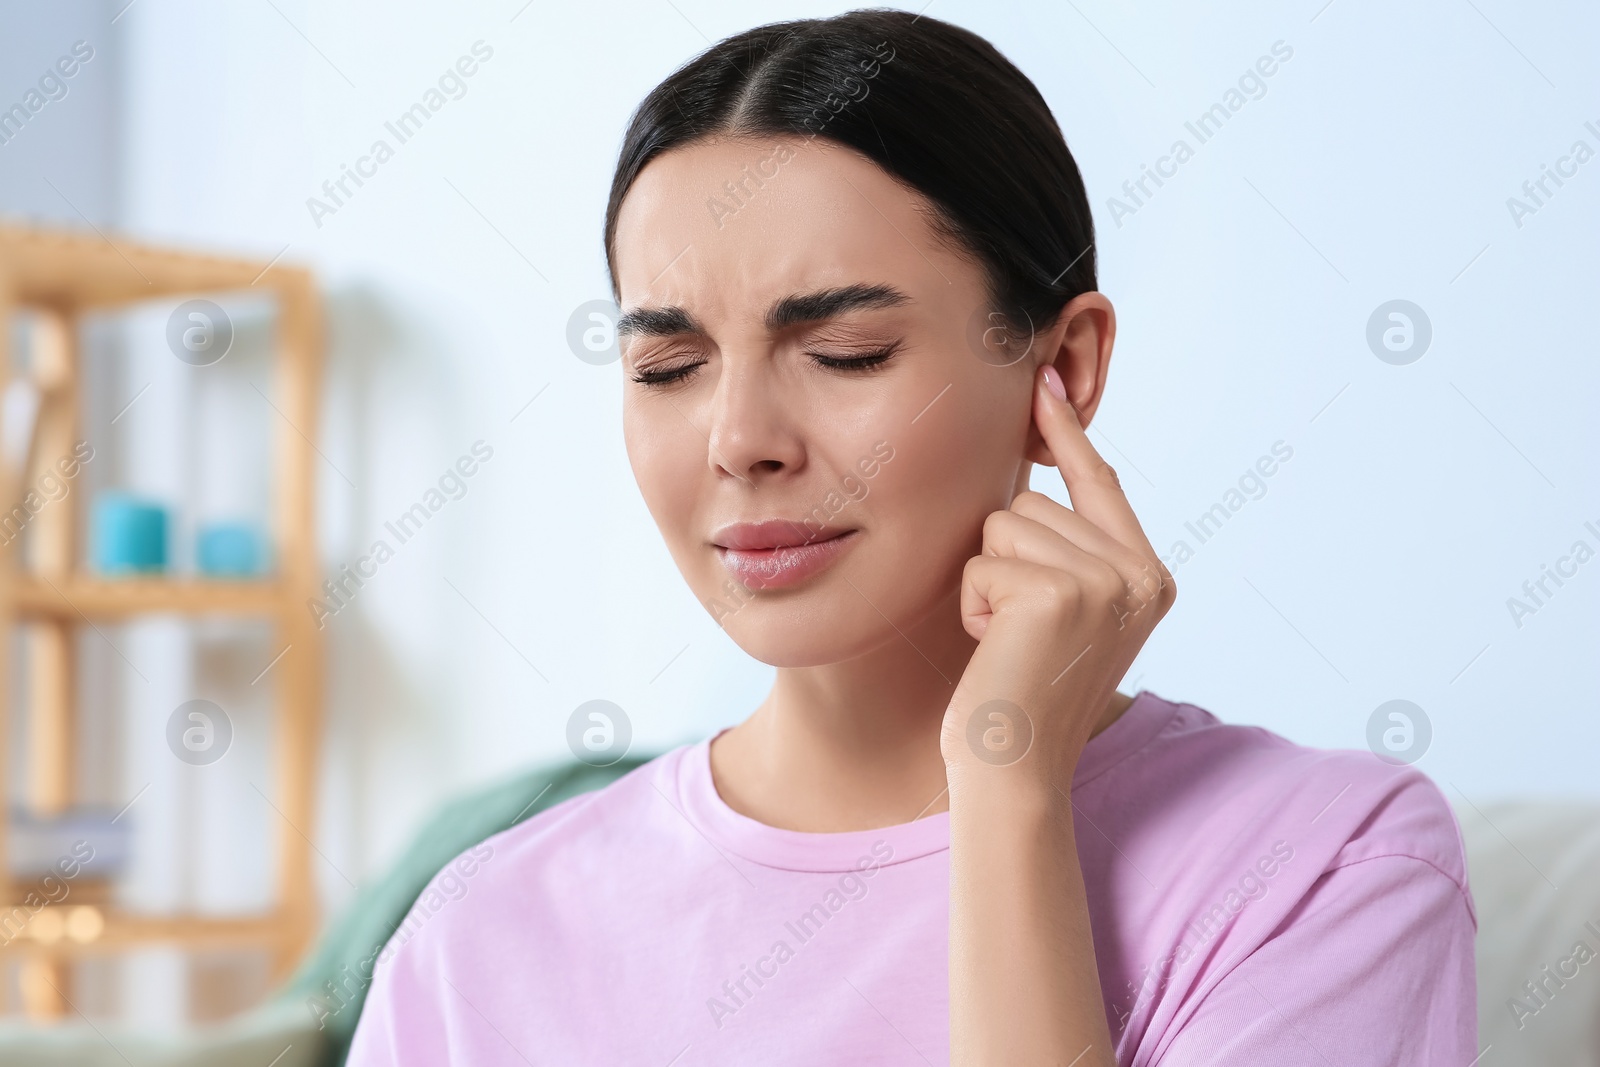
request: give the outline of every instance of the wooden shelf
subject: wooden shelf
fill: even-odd
[[[246,916],[144,915],[86,905],[51,905],[37,911],[20,904],[3,908],[0,915],[30,916],[17,935],[0,941],[0,954],[41,954],[73,956],[121,950],[131,946],[150,944],[175,944],[190,948],[271,947],[283,937],[289,924],[284,917],[272,913]]]
[[[157,248],[118,234],[103,235],[88,231],[44,230],[0,222],[0,262],[13,261],[28,266],[9,279],[17,303],[50,306],[85,307],[116,305],[174,295],[271,288],[304,283],[310,276],[301,268],[276,263]]]
[[[181,947],[258,946],[270,952],[274,983],[288,977],[316,930],[317,905],[312,863],[324,653],[319,626],[305,605],[320,594],[321,578],[315,547],[316,449],[301,429],[318,425],[324,325],[315,279],[310,271],[280,263],[157,247],[114,233],[38,229],[0,221],[0,389],[23,377],[39,401],[22,455],[0,455],[0,515],[53,474],[56,458],[73,454],[83,431],[85,316],[94,311],[162,298],[176,307],[179,299],[250,291],[273,305],[273,362],[270,533],[277,573],[262,579],[234,580],[153,576],[103,577],[80,571],[82,500],[76,491],[31,514],[26,559],[15,536],[0,541],[0,731],[23,739],[21,758],[0,759],[0,901],[25,898],[26,883],[6,876],[10,808],[18,803],[43,816],[70,810],[81,796],[77,631],[100,621],[151,615],[259,617],[273,628],[275,645],[296,650],[275,667],[270,729],[279,827],[261,843],[275,849],[276,871],[272,911],[254,916],[133,915],[81,893],[36,913],[30,908],[0,910],[0,953],[22,956],[25,1011],[39,1019],[69,1014],[75,956],[165,942]],[[25,770],[18,789],[9,781],[17,766]],[[14,360],[11,348],[19,343],[28,358]],[[7,916],[27,917],[21,930]]]
[[[273,580],[176,579],[161,577],[104,578],[85,576],[48,580],[21,573],[14,588],[15,608],[19,616],[53,618],[120,618],[148,614],[204,615],[209,614],[270,616],[282,610],[285,593],[280,584]]]

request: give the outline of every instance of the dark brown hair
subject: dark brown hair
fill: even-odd
[[[654,88],[635,111],[622,144],[606,211],[603,242],[614,296],[619,296],[613,253],[619,206],[639,173],[656,155],[707,137],[818,136],[856,150],[932,203],[935,231],[983,265],[992,308],[1017,326],[1046,330],[1071,298],[1097,287],[1093,221],[1081,176],[1053,114],[1034,84],[984,38],[941,20],[890,9],[860,9],[830,18],[778,22],[746,31],[710,46]]]

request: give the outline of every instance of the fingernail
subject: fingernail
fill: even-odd
[[[1063,380],[1053,366],[1047,364],[1044,369],[1044,378],[1046,386],[1058,400],[1065,402],[1067,398]]]

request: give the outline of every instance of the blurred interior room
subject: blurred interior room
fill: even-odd
[[[617,143],[641,93],[712,40],[761,22],[835,11],[708,3],[386,5],[289,0],[64,0],[0,4],[0,678],[7,716],[0,773],[0,1064],[339,1064],[378,955],[445,863],[486,836],[748,715],[774,676],[735,646],[679,578],[633,483],[623,446],[601,224]],[[1590,308],[1600,282],[1600,113],[1594,12],[1485,3],[1390,14],[1350,1],[1139,17],[1110,4],[940,5],[932,13],[983,31],[1041,82],[1091,185],[1104,281],[1123,318],[1110,387],[1090,438],[1116,462],[1147,526],[1186,594],[1121,686],[1184,697],[1309,745],[1406,750],[1452,801],[1467,848],[1477,909],[1482,1063],[1600,1064],[1600,966],[1573,955],[1581,943],[1600,951],[1599,487],[1592,425],[1600,380]],[[1161,185],[1137,185],[1150,162],[1280,37],[1294,46],[1274,80]],[[1389,305],[1426,308],[1427,356],[1407,366],[1370,344]],[[616,758],[588,760],[577,736],[603,720]]]

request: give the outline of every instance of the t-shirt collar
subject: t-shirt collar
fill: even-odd
[[[949,849],[949,812],[944,811],[899,824],[869,830],[815,833],[771,827],[731,809],[716,791],[710,767],[709,748],[715,735],[683,750],[678,765],[676,799],[684,816],[717,848],[762,865],[789,871],[838,872],[860,869],[863,863],[888,867]],[[1169,722],[1177,706],[1142,688],[1117,720],[1087,743],[1074,774],[1073,785],[1075,792],[1150,741]]]

